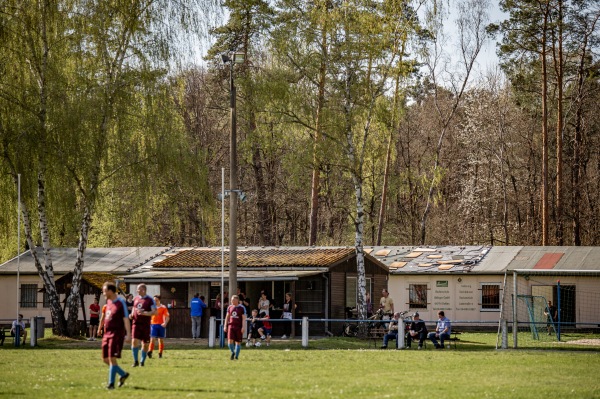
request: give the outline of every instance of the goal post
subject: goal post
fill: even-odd
[[[573,270],[525,269],[515,269],[506,271],[503,288],[499,326],[506,325],[512,329],[513,348],[522,347],[547,347],[569,338],[565,334],[600,330],[600,271]],[[498,333],[500,338],[500,327]]]

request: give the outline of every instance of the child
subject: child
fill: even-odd
[[[270,346],[271,335],[272,331],[272,325],[270,321],[269,322],[270,316],[265,312],[261,312],[259,316],[259,320],[262,322],[262,326],[258,331],[262,340],[266,340],[266,346]]]
[[[258,309],[253,309],[251,317],[249,321],[250,325],[247,338],[248,339],[247,344],[248,347],[253,346],[261,346],[260,342],[255,342],[260,336],[259,331],[263,326],[262,322],[258,319]]]

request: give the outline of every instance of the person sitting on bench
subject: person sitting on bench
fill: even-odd
[[[437,349],[444,349],[444,339],[450,339],[451,335],[451,323],[449,319],[445,317],[444,311],[439,310],[438,315],[439,318],[436,327],[436,331],[428,334],[428,337]],[[438,343],[437,339],[440,339],[441,343]]]
[[[395,314],[394,312],[393,318],[389,324],[388,331],[388,332],[384,337],[383,345],[380,349],[387,349],[389,339],[390,340],[396,340],[397,343],[398,331],[398,322],[400,317],[400,313],[396,312]]]
[[[406,343],[408,348],[410,348],[412,340],[417,340],[417,338],[419,342],[418,349],[422,349],[423,343],[427,336],[427,329],[424,321],[420,319],[419,313],[415,312],[413,316],[413,320],[410,325],[408,333],[406,335]]]
[[[25,323],[23,320],[23,315],[19,313],[18,318],[18,319],[13,321],[12,326],[10,332],[11,336],[16,337],[16,333],[17,325],[21,326],[20,327],[20,334],[23,338],[23,344],[25,344],[27,337],[27,332],[25,328]]]

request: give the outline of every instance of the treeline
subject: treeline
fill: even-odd
[[[211,30],[214,40],[202,68],[174,63],[185,55],[182,31],[197,35],[211,19],[200,13],[194,19],[182,5],[179,20],[170,13],[169,2],[55,2],[5,2],[1,9],[0,68],[0,182],[2,259],[16,255],[17,175],[21,174],[22,204],[28,213],[29,245],[65,246],[220,245],[221,223],[221,168],[226,168],[226,189],[229,185],[229,65],[223,65],[220,55],[234,50],[245,54],[245,63],[233,66],[237,105],[239,186],[248,196],[238,210],[238,245],[387,245],[460,244],[527,245],[598,245],[600,212],[599,66],[600,13],[596,1],[570,0],[502,1],[508,20],[493,24],[487,16],[489,5],[485,0],[451,1],[452,15],[439,2],[339,0],[297,1],[225,0],[228,22]],[[481,75],[475,74],[484,40],[498,40],[501,65]],[[209,2],[189,1],[193,9],[207,9]],[[446,25],[457,26],[452,37],[443,36]],[[185,22],[176,29],[167,23]]]

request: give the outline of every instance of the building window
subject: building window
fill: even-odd
[[[21,284],[21,295],[20,299],[21,303],[20,306],[23,308],[33,308],[37,307],[37,284]]]
[[[490,311],[488,310],[496,311],[500,310],[500,283],[481,283],[481,310]]]
[[[427,309],[427,284],[409,284],[409,307],[415,309]]]
[[[358,288],[357,277],[346,277],[346,307],[354,308],[357,306],[358,298]],[[372,282],[372,278],[366,278],[366,292],[371,294],[371,303],[373,303]]]

